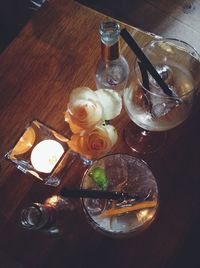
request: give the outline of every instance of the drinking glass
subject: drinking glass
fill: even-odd
[[[135,157],[125,154],[111,154],[93,162],[93,164],[86,172],[83,177],[81,188],[84,189],[92,189],[94,190],[126,192],[134,196],[138,196],[139,200],[132,199],[128,200],[118,200],[96,199],[86,198],[82,199],[82,204],[89,223],[93,226],[93,228],[101,232],[106,235],[113,237],[128,237],[148,227],[155,217],[158,206],[158,187],[155,178],[150,169],[145,162]],[[93,174],[96,173],[95,178],[91,174]],[[97,178],[98,172],[99,174],[99,178]]]
[[[181,124],[191,113],[199,84],[200,78],[199,74],[200,70],[200,57],[197,51],[191,46],[184,41],[173,39],[157,39],[152,41],[143,48],[144,53],[153,65],[156,70],[172,92],[171,96],[167,95],[159,86],[152,76],[147,73],[143,66],[137,59],[130,75],[128,85],[124,92],[123,97],[126,110],[130,118],[135,123],[134,125],[131,121],[125,129],[125,139],[130,148],[139,153],[147,153],[156,151],[163,143],[165,135],[163,131],[171,129]]]

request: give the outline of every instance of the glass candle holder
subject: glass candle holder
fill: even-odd
[[[59,185],[62,176],[65,171],[70,167],[74,160],[75,155],[69,148],[67,144],[68,139],[49,127],[38,121],[34,120],[28,125],[22,135],[11,150],[6,153],[5,157],[13,163],[15,164],[18,169],[25,173],[30,173],[43,182],[48,185],[55,186]]]

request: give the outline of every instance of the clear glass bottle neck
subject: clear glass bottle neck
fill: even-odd
[[[119,44],[117,41],[114,45],[110,46],[108,46],[103,43],[101,43],[101,50],[102,60],[103,58],[104,62],[106,62],[118,59],[119,57]]]
[[[56,213],[54,208],[47,205],[39,204],[40,203],[35,203],[23,209],[21,213],[21,223],[23,227],[28,229],[37,230],[50,227],[53,222],[55,221]]]
[[[115,60],[119,58],[119,42],[120,30],[120,26],[117,22],[113,21],[108,21],[100,24],[99,33],[100,33],[101,43],[101,47],[102,57],[104,61],[108,61]]]

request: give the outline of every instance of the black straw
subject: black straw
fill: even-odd
[[[60,193],[62,197],[79,198],[84,198],[101,199],[120,200],[125,200],[129,199],[134,200],[139,200],[142,198],[137,195],[133,195],[125,192],[107,191],[96,190],[88,189],[71,189],[63,188]]]
[[[149,81],[148,74],[145,67],[144,66],[139,60],[138,63],[142,77],[143,85],[143,87],[147,89],[148,91],[149,89]],[[144,94],[146,95],[146,93],[144,90]]]
[[[124,28],[125,29],[122,29],[120,34],[128,45],[136,55],[146,69],[152,76],[163,90],[165,94],[171,97],[174,97],[174,93],[167,85],[163,80],[159,74],[146,56],[133,38],[128,31]]]

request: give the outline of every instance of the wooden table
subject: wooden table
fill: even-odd
[[[200,130],[198,117],[200,112],[198,108],[192,117],[179,127],[169,132],[165,146],[157,153],[141,157],[149,164],[158,181],[160,196],[160,208],[156,219],[147,230],[130,239],[112,239],[104,236],[92,229],[85,217],[80,204],[77,204],[73,226],[69,227],[69,219],[66,212],[66,231],[62,237],[54,238],[43,233],[24,230],[19,224],[19,214],[23,207],[34,202],[44,202],[48,197],[58,193],[63,186],[75,187],[79,185],[85,169],[81,161],[77,159],[62,181],[61,185],[56,188],[44,185],[32,176],[21,173],[7,160],[2,159],[0,178],[0,253],[1,267],[22,267],[33,268],[70,267],[74,268],[91,267],[137,267],[144,268],[167,267],[182,244],[190,233],[191,229],[200,216],[199,158],[200,144],[199,138]],[[66,108],[69,91],[78,86],[88,86],[95,89],[94,74],[95,66],[100,54],[100,49],[98,29],[100,23],[105,17],[70,0],[52,0],[45,3],[44,7],[37,13],[0,57],[0,152],[1,159],[21,134],[28,122],[38,119],[65,135],[69,129],[62,115]],[[119,132],[120,139],[114,152],[125,152],[135,155],[123,141],[122,130],[129,121],[128,117],[124,111],[114,122]],[[141,46],[153,37],[135,28],[127,27]],[[122,53],[131,60],[132,54],[126,45],[122,41]]]
[[[158,35],[166,37],[171,37],[183,40],[187,42],[200,51],[200,29],[199,25],[200,21],[200,4],[199,0],[188,1],[186,0],[138,0],[108,0],[110,1],[104,0],[99,1],[87,0],[76,0],[96,10],[114,18],[115,18],[146,31],[153,32]]]

